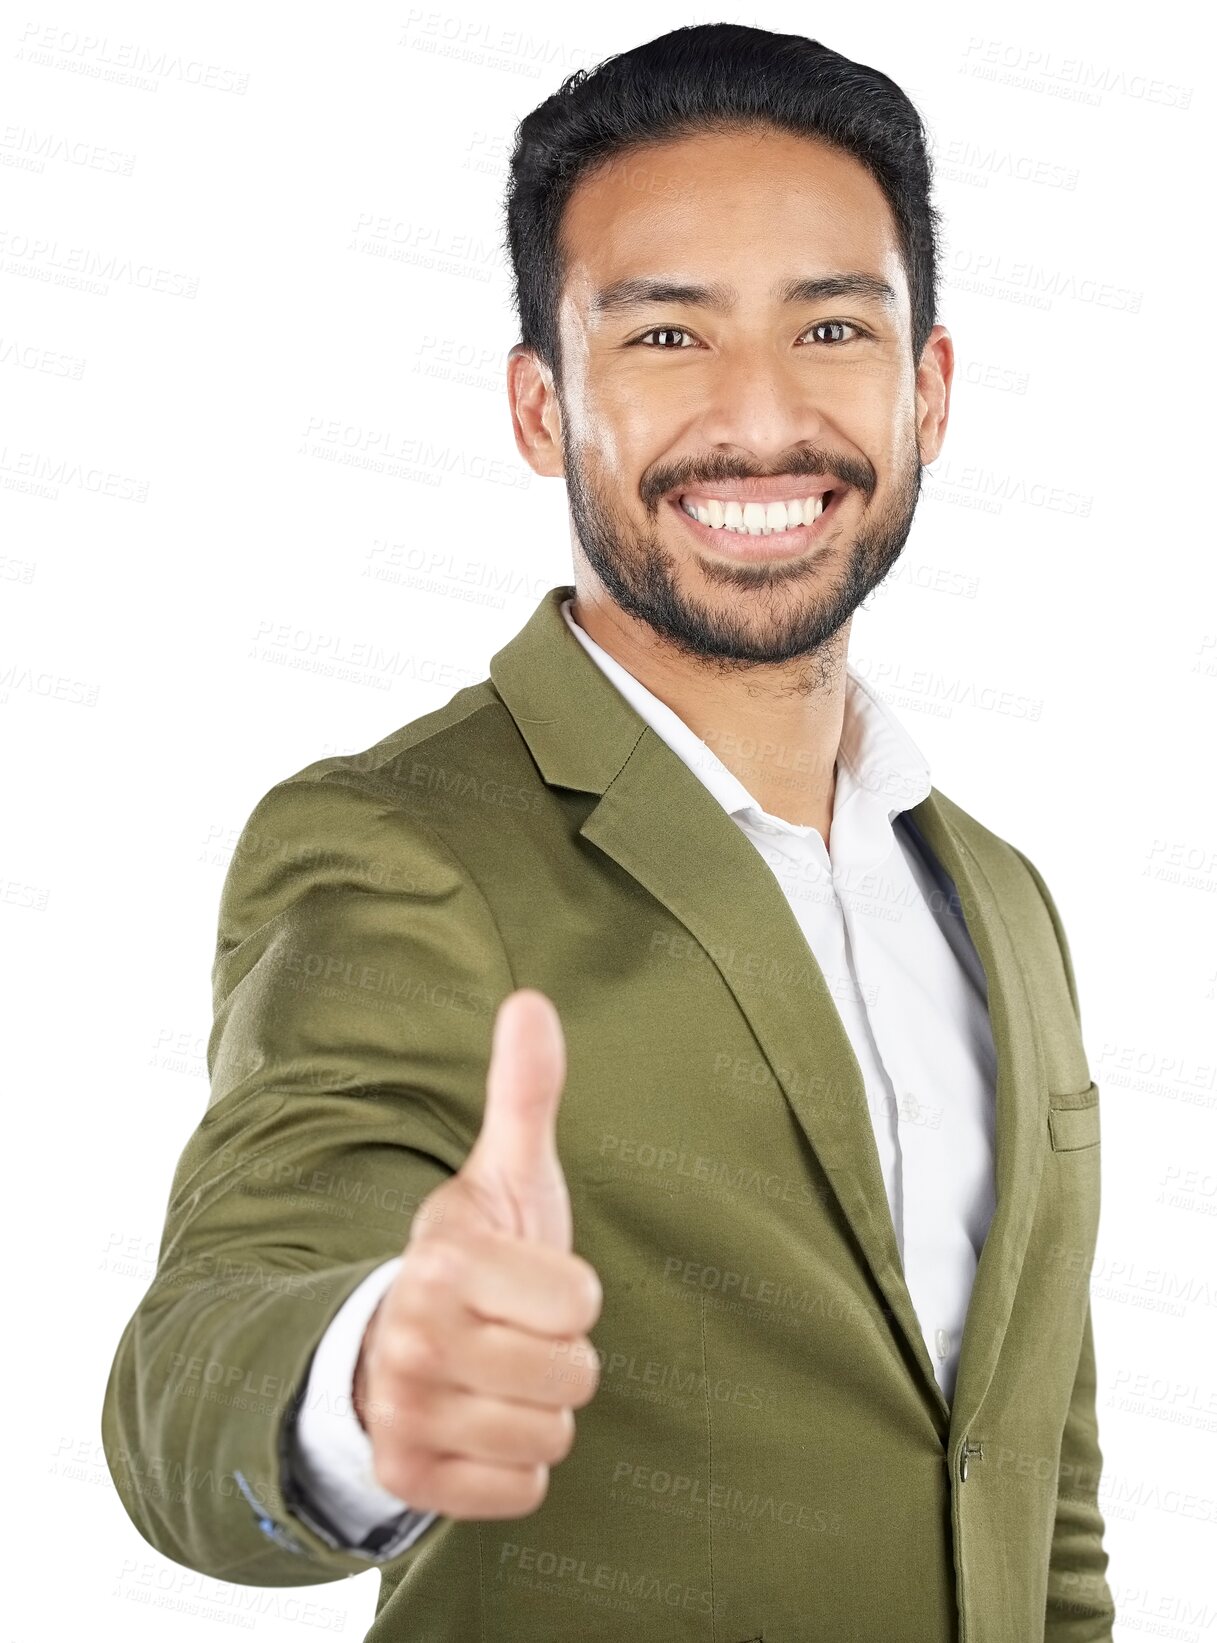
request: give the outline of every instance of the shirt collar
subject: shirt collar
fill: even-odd
[[[890,708],[847,662],[843,725],[839,747],[833,815],[833,828],[849,805],[858,824],[868,821],[872,829],[889,831],[894,817],[924,799],[932,789],[928,761]],[[817,831],[809,825],[799,825],[765,812],[740,780],[664,701],[657,697],[590,636],[572,617],[570,597],[561,603],[562,614],[574,636],[645,721],[688,766],[729,815],[801,837]]]

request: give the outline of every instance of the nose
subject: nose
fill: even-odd
[[[697,380],[699,408],[694,433],[705,448],[728,446],[747,451],[756,459],[770,464],[796,446],[820,443],[833,426],[822,398],[823,382],[804,360],[785,360],[762,348],[727,350]]]

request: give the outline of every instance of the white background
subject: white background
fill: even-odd
[[[1084,5],[765,7],[704,13],[625,3],[598,21],[554,5],[263,10],[227,3],[182,9],[101,3],[10,11],[0,33],[0,443],[5,965],[10,1320],[18,1325],[4,1409],[9,1501],[21,1518],[6,1581],[5,1636],[191,1640],[226,1622],[275,1642],[311,1634],[285,1591],[222,1586],[161,1559],[129,1525],[106,1472],[98,1434],[102,1394],[117,1338],[152,1277],[173,1164],[208,1100],[205,1058],[218,895],[238,830],[276,780],[326,754],[361,749],[477,680],[550,586],[572,579],[563,485],[535,479],[514,450],[504,386],[512,323],[500,201],[514,125],[570,73],[682,23],[727,19],[809,34],[895,78],[932,129],[947,239],[940,313],[958,352],[951,426],[901,562],[854,623],[850,658],[880,686],[929,757],[936,786],[1030,855],[1054,892],[1073,948],[1092,1072],[1103,1093],[1104,1186],[1093,1293],[1108,1552],[1121,1636],[1212,1636],[1217,1407],[1214,1159],[1217,855],[1212,756],[1217,679],[1212,500],[1211,201],[1213,56],[1179,3],[1098,10]],[[363,1636],[377,1593],[375,1574],[302,1591],[345,1637]]]

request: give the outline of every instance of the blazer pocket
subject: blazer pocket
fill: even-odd
[[[1091,1082],[1083,1091],[1069,1093],[1049,1093],[1048,1121],[1051,1144],[1054,1151],[1075,1151],[1098,1147],[1100,1142],[1099,1090],[1096,1083]]]

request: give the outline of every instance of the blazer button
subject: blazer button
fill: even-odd
[[[983,1446],[980,1442],[972,1443],[969,1438],[965,1438],[960,1451],[960,1481],[966,1481],[968,1475],[969,1457],[974,1456],[978,1458],[983,1458]]]

